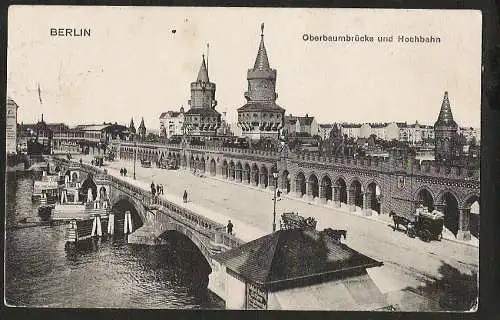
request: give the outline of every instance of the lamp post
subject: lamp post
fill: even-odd
[[[137,143],[135,139],[134,140],[134,159],[133,176],[134,181],[136,178],[136,165],[137,149]]]
[[[274,198],[273,197],[274,202],[273,213],[273,232],[277,231],[276,230],[276,211],[277,193],[277,188],[278,186],[277,181],[279,173],[275,171],[272,173],[275,181]]]

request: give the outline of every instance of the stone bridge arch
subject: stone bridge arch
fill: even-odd
[[[415,190],[413,197],[414,201],[415,202],[417,206],[423,205],[423,206],[428,208],[429,211],[433,211],[435,209],[435,205],[437,201],[437,198],[435,194],[432,189],[425,185],[424,185]]]
[[[191,241],[198,249],[201,253],[212,270],[213,263],[211,258],[212,254],[208,243],[209,239],[202,239],[200,235],[195,232],[191,231],[189,228],[182,224],[174,222],[168,222],[163,228],[159,236],[158,237],[163,239],[168,238],[168,232],[177,232],[181,234]]]
[[[365,203],[364,205],[366,210],[373,210],[380,214],[382,206],[382,200],[386,193],[383,191],[382,184],[376,179],[372,179],[365,180],[364,188],[365,196],[364,194],[365,199]]]
[[[111,207],[112,209],[116,209],[117,204],[121,202],[125,202],[132,206],[140,219],[143,225],[146,220],[146,209],[145,209],[143,204],[137,199],[136,198],[124,193],[120,191],[114,190],[114,192],[112,192],[113,196],[112,198],[111,196]],[[134,228],[136,228],[135,225]]]

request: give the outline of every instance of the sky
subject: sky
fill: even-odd
[[[7,94],[19,105],[18,122],[31,123],[38,121],[43,113],[46,123],[63,122],[69,124],[116,122],[128,125],[132,116],[137,126],[143,116],[147,129],[158,130],[160,113],[171,110],[188,109],[190,83],[195,80],[209,42],[208,63],[210,80],[216,83],[217,111],[227,113],[228,122],[236,122],[237,109],[245,104],[244,93],[247,89],[247,69],[253,67],[260,39],[260,24],[265,23],[264,38],[271,67],[277,70],[277,103],[286,109],[286,114],[315,116],[319,123],[346,122],[401,122],[433,124],[438,116],[444,92],[448,91],[454,117],[460,126],[480,127],[481,33],[481,15],[479,11],[455,10],[398,10],[255,8],[118,7],[10,6],[8,20],[8,69]],[[335,36],[350,34],[374,36],[374,42],[318,42],[304,41],[304,34]],[[441,43],[379,43],[376,36],[421,36],[440,37]],[[91,37],[50,37],[50,28],[91,28]],[[41,91],[41,104],[38,95],[38,83]]]

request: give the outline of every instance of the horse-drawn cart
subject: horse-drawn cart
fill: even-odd
[[[393,212],[391,212],[389,216],[393,218],[394,224],[393,230],[399,229],[399,225],[405,226],[407,235],[412,238],[418,236],[423,242],[428,242],[434,239],[437,240],[441,240],[444,222],[444,216],[442,213],[435,210],[432,212],[428,212],[426,208],[421,207],[416,210],[415,214],[411,217],[406,217],[398,215]]]

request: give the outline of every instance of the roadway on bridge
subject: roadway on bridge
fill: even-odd
[[[405,286],[416,287],[428,278],[441,279],[444,271],[448,265],[462,273],[478,272],[479,254],[478,248],[460,243],[445,240],[426,243],[418,239],[409,238],[403,232],[393,231],[386,221],[378,221],[363,217],[358,214],[349,213],[342,209],[309,203],[300,199],[283,197],[277,204],[277,223],[279,228],[279,217],[282,212],[298,212],[304,216],[314,216],[318,222],[317,229],[330,228],[348,230],[346,244],[352,248],[375,259],[383,261],[385,265],[379,277],[385,279],[383,285],[387,287],[385,291],[400,290]],[[219,177],[199,177],[187,170],[170,170],[155,168],[142,168],[137,161],[136,170],[136,179],[150,185],[151,182],[163,184],[165,193],[169,195],[181,197],[184,191],[187,190],[190,202],[218,214],[218,222],[226,223],[226,218],[232,220],[235,225],[234,230],[237,237],[243,235],[248,242],[249,234],[259,231],[255,238],[272,231],[273,213],[272,191],[225,180]],[[120,176],[118,170],[123,167],[127,168],[127,176],[131,178],[133,173],[133,161],[116,160],[112,162],[106,162],[106,168],[114,175]],[[92,157],[87,155],[82,161],[89,163]]]

